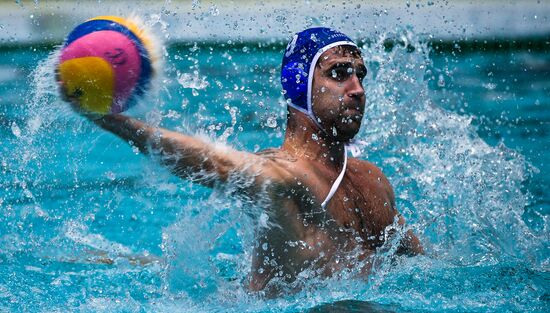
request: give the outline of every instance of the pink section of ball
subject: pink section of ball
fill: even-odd
[[[131,39],[120,33],[115,31],[96,31],[77,39],[68,46],[64,48],[61,54],[60,62],[76,58],[85,57],[101,57],[111,64],[115,75],[115,89],[114,102],[111,108],[111,113],[118,113],[126,109],[126,103],[130,96],[139,78],[141,71],[141,62],[138,50]]]

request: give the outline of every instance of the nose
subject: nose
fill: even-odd
[[[364,96],[365,92],[361,81],[358,77],[357,75],[352,75],[349,81],[349,83],[347,95],[352,98],[360,98]]]

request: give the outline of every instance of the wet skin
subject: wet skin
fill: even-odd
[[[312,108],[316,117],[324,130],[329,137],[333,141],[347,142],[355,136],[359,130],[365,107],[365,93],[362,82],[367,73],[367,70],[362,59],[359,55],[354,56],[339,47],[335,47],[322,54],[314,72],[312,88]]]
[[[324,53],[315,69],[312,90],[313,110],[318,118],[321,129],[306,115],[289,107],[287,131],[282,147],[253,154],[214,144],[201,139],[154,127],[123,115],[109,115],[93,120],[96,124],[130,142],[144,153],[153,152],[176,175],[210,187],[220,183],[231,183],[230,177],[240,176],[252,182],[241,188],[241,192],[263,201],[271,227],[258,227],[250,275],[246,286],[253,291],[263,290],[267,295],[276,295],[305,270],[314,270],[314,275],[330,276],[346,268],[357,268],[359,273],[369,273],[368,257],[381,245],[388,225],[402,225],[404,221],[397,212],[392,187],[381,171],[368,161],[350,158],[343,180],[336,193],[325,209],[320,207],[343,166],[344,145],[359,132],[365,105],[365,97],[362,80],[367,73],[361,56],[337,46]],[[401,242],[399,252],[414,254],[423,252],[418,240],[409,230]]]
[[[267,293],[277,293],[281,285],[269,282],[274,279],[291,283],[304,270],[314,270],[307,275],[318,275],[329,276],[345,268],[359,267],[356,272],[367,274],[370,268],[368,258],[383,242],[387,227],[395,222],[396,226],[405,223],[395,208],[395,199],[391,185],[381,171],[371,163],[353,158],[349,159],[344,177],[337,191],[324,210],[320,206],[342,168],[343,162],[343,145],[355,136],[360,128],[365,106],[365,94],[362,81],[366,74],[366,68],[360,56],[351,54],[341,49],[333,48],[322,55],[314,73],[312,92],[312,106],[319,123],[325,131],[319,130],[313,122],[301,113],[291,109],[285,141],[281,149],[273,149],[259,155],[269,158],[265,166],[280,169],[283,184],[274,196],[271,211],[274,224],[283,226],[260,230],[258,237],[258,245],[253,256],[253,268],[249,287],[254,290],[267,289]],[[417,239],[412,233],[408,233],[403,244],[403,252],[418,253],[422,251]]]

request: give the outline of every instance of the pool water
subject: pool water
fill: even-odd
[[[548,240],[550,137],[550,56],[547,50],[503,50],[437,51],[410,30],[369,40],[362,48],[369,72],[366,79],[367,107],[360,134],[362,157],[380,166],[394,186],[399,209],[425,246],[426,256],[397,257],[389,244],[379,250],[376,269],[368,280],[343,274],[326,280],[304,278],[302,291],[269,300],[244,290],[242,283],[248,273],[258,208],[231,194],[231,187],[211,190],[174,177],[152,158],[140,155],[131,146],[73,113],[58,97],[53,75],[56,49],[25,47],[0,49],[0,295],[0,311],[52,312],[69,310],[88,312],[405,312],[428,311],[473,312],[548,311],[550,298]],[[196,134],[252,152],[282,144],[286,113],[278,77],[283,44],[248,43],[244,44],[172,44],[165,52],[164,74],[157,78],[149,96],[127,114],[187,134]],[[404,43],[389,49],[382,39],[394,36]]]

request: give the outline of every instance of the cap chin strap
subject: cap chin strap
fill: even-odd
[[[362,151],[361,148],[362,146],[366,146],[366,142],[361,140],[352,139],[344,146],[348,149],[346,150],[349,151],[353,157],[357,157],[361,155]]]
[[[327,131],[321,126],[314,113],[312,107],[312,87],[314,71],[319,58],[326,51],[336,46],[347,45],[357,47],[357,45],[350,41],[339,41],[330,44],[318,50],[311,62],[308,75],[307,98],[307,110],[292,104],[288,104],[306,114],[322,132],[328,135]],[[347,166],[347,158],[348,146],[354,157],[358,155],[360,152],[359,148],[351,142],[344,146],[344,161],[342,169],[332,186],[325,200],[322,202],[321,206],[324,210],[336,192],[344,177]]]
[[[321,206],[324,210],[325,209],[329,202],[336,192],[344,177],[347,165],[347,148],[348,147],[344,146],[344,161],[342,169],[340,173],[333,184],[325,200],[322,202]]]

